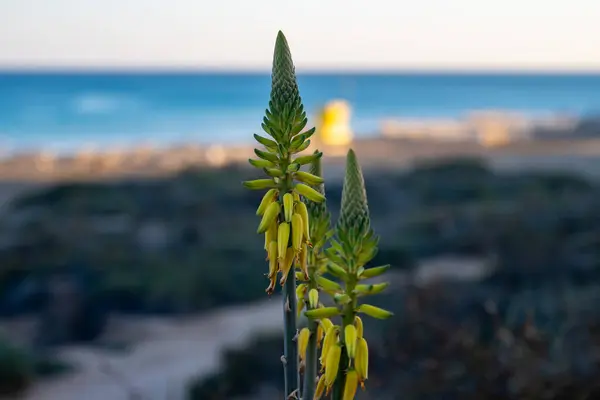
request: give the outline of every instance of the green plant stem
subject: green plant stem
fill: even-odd
[[[342,348],[342,353],[340,359],[338,374],[332,390],[332,395],[331,400],[342,400],[345,383],[345,377],[346,371],[348,367],[349,361],[345,345]],[[342,329],[340,333],[340,338],[343,342],[344,338],[344,330],[347,325],[352,323],[353,317],[350,321],[346,314],[343,318]]]
[[[295,281],[295,270],[291,268],[286,282],[283,289],[284,303],[284,354],[285,360],[284,367],[286,395],[285,400],[291,394],[299,388],[299,379],[298,356],[296,339],[297,327],[296,321],[297,307],[295,297],[296,282]]]
[[[312,400],[314,397],[316,386],[317,364],[317,331],[318,323],[314,320],[308,320],[308,328],[311,332],[307,348],[305,360],[304,383],[302,394],[303,400]]]
[[[345,327],[354,324],[356,314],[355,310],[357,305],[357,300],[356,296],[353,292],[357,284],[355,276],[350,273],[350,279],[346,285],[346,293],[350,296],[351,300],[344,308],[342,320],[342,328],[340,334],[341,343],[345,343]],[[338,373],[332,392],[332,400],[342,400],[345,383],[345,378],[346,372],[349,367],[349,361],[345,345],[342,348]]]
[[[289,399],[291,394],[299,391],[299,379],[298,356],[296,336],[297,332],[297,306],[295,296],[296,287],[295,268],[290,268],[287,278],[282,290],[284,309],[284,360],[283,360],[285,383],[285,400]],[[282,178],[279,195],[280,200],[283,204],[283,195],[291,189],[292,185],[292,179],[290,174],[286,174],[285,180]],[[290,161],[290,157],[288,156],[287,162],[281,168],[285,171]]]
[[[317,364],[317,341],[318,321],[310,319],[308,321],[308,327],[310,334],[305,357],[305,366],[302,396],[303,400],[312,400],[314,397],[316,386]],[[308,290],[317,289],[317,284],[314,278],[317,267],[314,252],[310,258],[309,273],[311,278],[308,285]]]

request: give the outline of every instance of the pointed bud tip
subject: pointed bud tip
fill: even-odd
[[[275,46],[276,49],[280,49],[284,50],[285,49],[289,49],[289,46],[287,40],[285,36],[281,30],[279,30],[277,36]]]
[[[360,170],[361,169],[358,160],[357,156],[355,152],[352,148],[350,148],[347,153],[346,161],[347,165],[347,166],[352,165],[356,168]]]

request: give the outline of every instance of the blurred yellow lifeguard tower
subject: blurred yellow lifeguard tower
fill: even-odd
[[[350,125],[351,109],[348,103],[343,100],[333,100],[324,105],[318,114],[317,129],[316,133],[319,146],[326,146],[329,152],[334,155],[341,154],[345,154],[348,147],[352,142],[353,134]]]

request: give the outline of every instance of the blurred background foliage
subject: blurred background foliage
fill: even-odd
[[[410,273],[424,260],[440,256],[478,257],[489,261],[495,269],[480,282],[441,282],[424,286],[407,285],[376,300],[398,316],[387,323],[374,325],[372,389],[359,398],[402,399],[596,398],[600,349],[600,314],[597,310],[600,282],[600,185],[581,177],[560,172],[497,172],[480,159],[459,158],[418,163],[404,172],[366,171],[367,188],[375,230],[381,237],[381,248],[373,264],[390,263],[395,271]],[[0,253],[0,310],[5,317],[30,313],[41,314],[37,345],[49,345],[94,340],[103,332],[109,313],[182,315],[263,298],[266,284],[262,239],[255,232],[255,208],[262,194],[245,191],[239,183],[252,175],[247,168],[232,166],[226,168],[189,170],[172,177],[104,183],[69,183],[42,189],[14,200],[0,230],[5,244]],[[226,353],[223,370],[190,386],[193,399],[230,399],[243,395],[265,396],[260,390],[278,390],[280,337],[263,337],[247,348]],[[28,353],[1,341],[0,346],[0,386],[13,390],[26,386],[40,370],[61,368],[40,367]],[[57,315],[52,306],[53,282],[69,282],[76,308],[65,315]],[[342,181],[328,181],[328,206],[337,215]]]

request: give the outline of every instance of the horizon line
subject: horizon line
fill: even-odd
[[[425,75],[434,74],[479,74],[486,75],[502,74],[509,75],[513,74],[526,75],[530,74],[541,75],[600,75],[600,66],[596,68],[544,68],[522,67],[505,67],[501,68],[485,67],[430,67],[424,66],[422,67],[305,67],[296,68],[296,75],[327,75],[334,74],[338,75],[389,74]],[[177,73],[210,74],[241,74],[262,75],[271,73],[271,68],[261,67],[202,66],[185,66],[121,65],[60,65],[0,65],[0,73],[140,73],[158,74]]]

